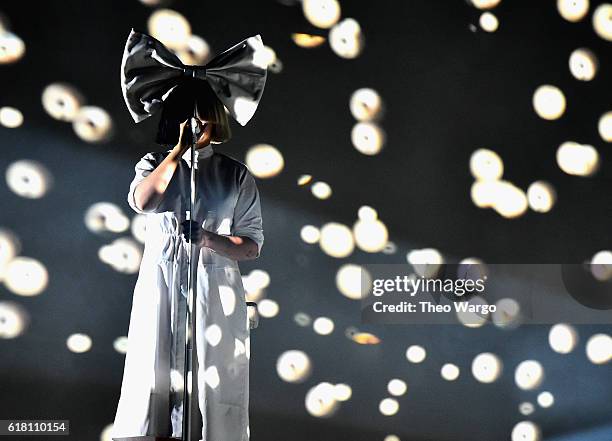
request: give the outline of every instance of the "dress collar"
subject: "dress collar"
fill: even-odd
[[[195,157],[196,161],[199,161],[209,157],[214,153],[212,146],[212,144],[208,144],[206,147],[200,148],[195,149]],[[189,163],[190,163],[191,159],[191,149],[187,149],[182,156],[182,159]]]

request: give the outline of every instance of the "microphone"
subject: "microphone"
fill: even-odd
[[[197,118],[193,117],[192,116],[190,123],[191,127],[191,131],[193,135],[193,142],[196,143],[202,133],[202,129],[199,122]]]

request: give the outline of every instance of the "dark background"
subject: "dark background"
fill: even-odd
[[[262,198],[266,242],[259,260],[241,264],[244,273],[256,267],[268,270],[273,281],[266,295],[280,303],[280,315],[263,321],[251,338],[251,439],[325,440],[330,439],[381,440],[390,432],[406,440],[503,440],[523,417],[518,411],[519,402],[536,400],[537,392],[520,391],[513,382],[514,366],[529,357],[541,361],[548,375],[542,388],[551,391],[557,400],[551,409],[537,409],[530,418],[541,426],[546,438],[612,423],[612,373],[609,366],[593,366],[584,355],[584,343],[592,332],[610,332],[610,326],[579,326],[581,341],[574,353],[563,356],[552,352],[547,343],[548,326],[528,326],[509,333],[490,326],[482,328],[360,325],[358,304],[339,295],[333,279],[341,263],[402,263],[411,248],[433,247],[458,258],[477,256],[491,263],[579,263],[610,247],[610,148],[597,134],[597,120],[611,107],[610,43],[594,34],[589,16],[578,24],[562,20],[553,1],[504,0],[494,11],[501,23],[498,32],[470,31],[469,24],[477,25],[480,12],[464,1],[342,1],[342,16],[358,19],[366,36],[364,53],[353,61],[337,57],[327,45],[309,50],[297,47],[290,39],[291,32],[313,32],[299,8],[272,1],[175,1],[169,6],[187,16],[194,31],[218,51],[258,32],[283,62],[283,73],[270,73],[260,108],[247,127],[233,126],[234,138],[218,150],[242,160],[249,146],[262,142],[275,145],[285,156],[285,168],[277,178],[257,181]],[[17,129],[0,128],[1,170],[22,157],[42,161],[54,175],[54,189],[41,200],[22,199],[0,184],[1,224],[17,233],[24,245],[22,254],[40,259],[50,272],[50,285],[40,297],[19,298],[0,286],[0,298],[20,301],[33,317],[29,330],[17,339],[2,341],[0,418],[70,418],[72,439],[96,439],[115,416],[124,358],[112,349],[113,339],[126,334],[135,277],[117,273],[97,259],[97,250],[116,236],[96,236],[83,225],[84,210],[102,200],[120,204],[131,217],[125,198],[135,162],[146,152],[160,150],[153,143],[155,120],[134,125],[124,104],[118,83],[121,56],[130,27],[144,30],[151,9],[134,0],[5,2],[0,5],[13,31],[26,42],[26,56],[16,64],[0,66],[0,105],[15,106],[24,112],[25,124]],[[503,157],[506,177],[524,189],[534,180],[545,179],[554,184],[560,199],[550,214],[528,213],[513,221],[471,204],[469,158],[476,148],[492,148]],[[299,239],[301,226],[336,221],[352,225],[360,205],[375,206],[399,249],[395,255],[355,253],[348,259],[332,259]],[[97,145],[79,141],[69,124],[50,119],[40,103],[44,86],[57,81],[72,83],[94,104],[110,112],[116,128],[112,141]],[[362,86],[377,89],[385,103],[386,148],[377,156],[364,156],[352,147],[349,134],[355,121],[347,108],[351,93]],[[599,173],[589,179],[566,175],[556,165],[555,154],[560,143],[571,140],[596,146],[602,159]],[[346,382],[354,394],[330,420],[311,417],[303,407],[306,390],[321,381]],[[302,385],[282,383],[275,371],[277,357],[287,349],[303,349],[313,358],[313,375]],[[536,115],[530,102],[534,91],[541,84],[555,84],[566,94],[567,110],[558,121],[545,121]],[[500,355],[506,367],[500,380],[490,386],[477,383],[469,372],[472,357],[486,350]],[[579,82],[569,74],[568,55],[577,47],[588,47],[598,55],[601,67],[593,82]],[[377,410],[389,380],[396,377],[406,380],[409,387],[396,416],[384,417]],[[321,336],[293,322],[295,312],[332,317],[336,326],[331,336]],[[303,172],[330,183],[334,194],[322,202],[294,182]],[[343,335],[349,325],[381,336],[380,346],[358,346]],[[64,340],[75,331],[92,336],[93,350],[83,354],[69,353]],[[416,366],[405,361],[405,348],[418,343],[429,351],[425,362]],[[460,379],[452,383],[440,379],[439,368],[448,361],[462,368]],[[601,439],[577,434],[582,441]]]

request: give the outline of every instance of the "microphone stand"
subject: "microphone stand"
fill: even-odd
[[[188,283],[188,292],[185,327],[185,359],[183,372],[184,378],[183,411],[182,432],[182,441],[190,441],[190,436],[194,424],[192,417],[194,402],[192,395],[195,389],[189,385],[188,373],[191,372],[191,385],[197,385],[197,372],[194,372],[194,343],[196,336],[196,321],[197,273],[198,247],[192,242],[192,222],[189,222],[189,233],[188,240],[190,244]],[[190,130],[191,134],[190,139],[191,160],[190,179],[190,194],[189,209],[186,214],[186,220],[193,220],[197,189],[196,182],[196,172],[195,145],[197,141],[197,136],[195,117],[196,110],[194,107],[194,116],[190,121]]]

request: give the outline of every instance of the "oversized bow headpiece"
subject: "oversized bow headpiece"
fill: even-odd
[[[236,121],[243,126],[251,119],[255,112],[264,89],[267,75],[267,68],[256,60],[256,52],[264,47],[260,35],[252,36],[233,46],[215,57],[204,66],[184,65],[177,56],[168,49],[159,41],[151,36],[132,29],[125,45],[121,70],[121,83],[124,100],[135,122],[139,122],[151,116],[161,109],[164,101],[176,86],[188,76],[207,82],[217,97],[225,106]]]

